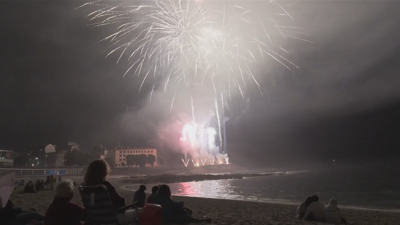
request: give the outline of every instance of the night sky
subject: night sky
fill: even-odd
[[[400,2],[392,1],[375,2],[369,1],[305,1],[295,6],[293,16],[297,25],[301,26],[313,43],[291,40],[284,44],[291,54],[290,59],[301,68],[289,71],[275,63],[269,67],[264,65],[257,69],[259,76],[264,96],[251,92],[230,112],[227,127],[228,151],[237,157],[245,154],[247,158],[290,159],[355,159],[400,157],[400,139],[400,46],[398,30],[400,30]],[[153,142],[157,125],[171,118],[169,114],[157,114],[156,102],[149,107],[147,103],[149,88],[138,93],[139,80],[132,76],[122,77],[127,67],[123,63],[116,65],[116,57],[105,58],[108,43],[96,43],[111,32],[110,28],[88,28],[87,9],[74,10],[84,1],[1,1],[0,6],[0,102],[1,106],[0,123],[0,149],[17,149],[33,144],[77,142],[86,150],[100,143],[113,147],[118,140],[125,146],[146,146]]]

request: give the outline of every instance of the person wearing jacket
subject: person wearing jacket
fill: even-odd
[[[337,204],[337,200],[332,198],[331,200],[330,198],[329,204],[326,208],[326,222],[329,223],[337,225],[342,224],[340,223],[347,224],[346,220],[343,217],[341,211],[338,207]]]
[[[47,210],[45,216],[44,221],[44,225],[82,225],[81,221],[86,220],[86,213],[84,209],[80,206],[71,202],[74,195],[74,187],[72,181],[66,180],[59,182],[55,188],[55,195],[54,199],[52,203]]]

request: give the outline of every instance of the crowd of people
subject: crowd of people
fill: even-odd
[[[313,221],[326,222],[337,225],[340,224],[347,224],[347,222],[342,215],[341,211],[337,205],[338,203],[336,199],[330,199],[328,207],[325,204],[319,201],[319,198],[316,194],[307,198],[297,209],[297,218],[309,221]]]
[[[147,196],[146,191],[147,189],[145,185],[140,185],[139,189],[134,193],[133,200],[135,208],[126,207],[126,199],[119,194],[114,186],[106,179],[110,171],[109,165],[103,160],[94,160],[88,167],[82,185],[84,187],[92,187],[98,185],[103,185],[107,190],[113,207],[115,211],[115,216],[119,224],[128,224],[137,220],[139,216],[139,212],[136,208],[141,208],[145,209],[149,206],[156,206],[161,208],[162,222],[167,223],[210,223],[211,219],[199,219],[192,216],[192,211],[185,206],[183,201],[174,201],[171,196],[171,191],[169,186],[165,184],[152,187],[151,194]],[[89,219],[89,212],[81,206],[71,202],[74,195],[74,187],[76,183],[69,180],[61,180],[60,176],[57,184],[57,179],[50,174],[45,182],[37,180],[36,185],[31,181],[27,182],[23,191],[30,193],[36,192],[38,185],[43,185],[55,191],[54,198],[44,215],[39,214],[35,209],[24,209],[17,207],[9,200],[6,206],[0,209],[0,225],[7,224],[13,225],[26,224],[30,221],[34,220],[44,225],[82,225],[83,220],[85,225],[91,225]],[[328,206],[319,201],[319,196],[313,195],[305,200],[297,209],[297,218],[310,221],[322,221],[337,225],[342,223],[347,224],[346,220],[343,217],[340,210],[337,206],[337,200],[331,199]],[[120,212],[116,209],[127,208]],[[22,180],[19,184],[25,184]]]
[[[24,187],[24,193],[35,193],[38,191],[44,190],[45,189],[49,189],[53,190],[55,186],[57,183],[57,178],[52,175],[48,176],[47,175],[46,181],[42,180],[43,179],[38,179],[34,182],[32,181],[28,181],[25,185],[25,181],[24,180],[16,181],[15,184],[15,189],[16,189],[21,186]],[[58,177],[59,182],[61,182],[61,176]]]

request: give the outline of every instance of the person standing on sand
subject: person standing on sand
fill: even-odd
[[[134,194],[133,202],[138,202],[137,206],[143,208],[145,204],[146,199],[146,195],[145,190],[147,189],[145,185],[140,185],[139,191],[138,189]]]
[[[306,211],[302,219],[304,220],[313,221],[320,221],[324,222],[326,220],[325,215],[326,206],[321,202],[319,202],[319,198],[317,195],[313,195],[312,198],[313,202],[308,206]]]
[[[50,177],[48,176],[47,175],[45,184],[48,189],[50,185]]]
[[[50,176],[50,187],[53,191],[56,181],[56,180],[52,174]]]
[[[329,204],[326,209],[326,221],[327,223],[331,223],[337,225],[342,224],[340,223],[347,224],[347,222],[343,217],[341,211],[337,206],[337,200],[335,199],[330,199]]]
[[[58,183],[58,184],[55,188],[55,195],[54,199],[52,203],[47,210],[45,216],[44,221],[44,225],[81,225],[81,221],[86,219],[86,213],[84,209],[80,206],[73,203],[71,201],[74,195],[74,189],[72,181],[66,180]]]

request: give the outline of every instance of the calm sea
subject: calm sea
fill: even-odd
[[[282,175],[275,175],[263,177],[248,178],[239,180],[221,180],[190,182],[182,183],[169,184],[174,195],[230,199],[271,202],[298,203],[305,200],[306,197],[315,194],[319,195],[321,201],[326,202],[331,198],[336,198],[341,206],[380,209],[387,209],[400,210],[400,166],[389,166],[352,167],[336,167],[295,173]],[[136,184],[126,188],[137,189]]]

